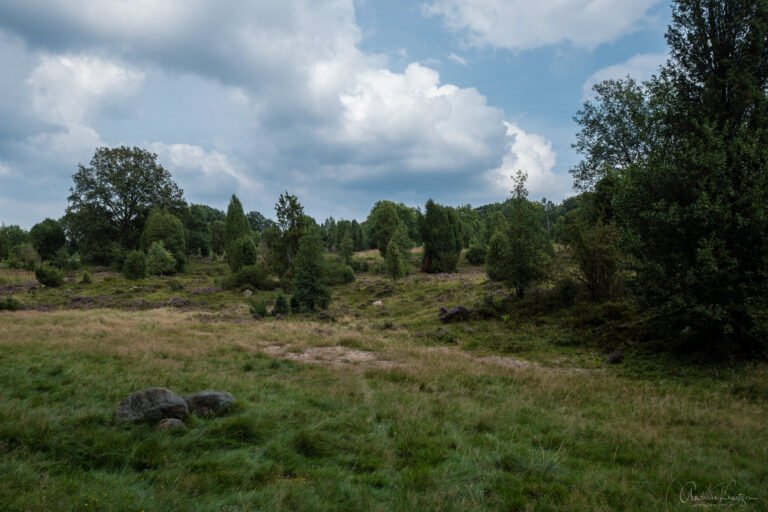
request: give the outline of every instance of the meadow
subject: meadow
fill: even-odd
[[[503,316],[449,324],[438,322],[438,308],[462,304],[479,310],[488,300],[504,300],[503,291],[489,288],[482,268],[463,265],[456,275],[426,275],[414,272],[396,283],[372,272],[358,274],[355,282],[334,287],[331,308],[326,315],[252,319],[242,292],[219,287],[226,265],[193,260],[185,274],[130,281],[106,269],[90,269],[94,282],[83,285],[77,272],[59,289],[36,287],[33,273],[0,269],[0,295],[18,298],[24,309],[0,312],[0,501],[3,510],[159,510],[413,511],[446,510],[687,510],[702,505],[752,510],[768,510],[768,365],[762,363],[707,364],[648,353],[618,336],[632,326],[632,312],[617,303],[550,308],[536,293]],[[205,389],[229,390],[238,400],[232,413],[213,419],[189,417],[186,430],[161,432],[148,425],[119,425],[114,420],[115,407],[129,392],[158,385],[183,395]],[[608,364],[607,353],[620,345],[626,356],[621,364]],[[271,301],[277,292],[255,292],[256,296]],[[376,253],[358,254],[376,264]]]

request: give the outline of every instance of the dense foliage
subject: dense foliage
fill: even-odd
[[[429,273],[452,272],[456,271],[462,247],[462,233],[460,221],[456,211],[452,208],[440,205],[430,199],[426,204],[424,217],[422,223],[422,238],[424,242],[424,253],[422,263],[422,270]]]
[[[43,260],[51,260],[60,249],[65,245],[66,241],[65,233],[61,223],[52,219],[45,219],[45,220],[33,226],[30,230],[29,235],[29,239],[32,245]]]

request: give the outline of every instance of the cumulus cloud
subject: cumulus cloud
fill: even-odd
[[[509,138],[508,149],[500,166],[489,173],[489,177],[497,187],[509,193],[513,187],[512,177],[519,169],[528,173],[528,179],[526,185],[529,192],[532,196],[562,197],[567,194],[570,188],[570,178],[553,172],[556,164],[556,155],[549,140],[540,135],[526,132],[514,123],[505,122],[507,138]]]
[[[613,40],[634,30],[642,23],[650,8],[659,3],[659,0],[637,0],[627,1],[605,0],[568,0],[531,2],[527,0],[435,0],[424,6],[424,13],[441,18],[448,29],[465,35],[469,44],[490,46],[518,51],[566,42],[578,47],[591,48]]]
[[[655,53],[651,54],[640,54],[634,56],[622,63],[606,67],[595,72],[587,79],[583,86],[583,96],[585,100],[592,96],[592,87],[596,84],[606,80],[615,79],[622,79],[629,76],[639,81],[643,81],[648,79],[659,70],[659,69],[666,61],[669,56],[665,53]]]
[[[510,136],[501,110],[490,105],[477,89],[443,83],[437,71],[425,64],[412,63],[400,71],[392,70],[385,56],[362,52],[353,0],[260,2],[197,0],[84,0],[75,4],[65,0],[7,0],[0,3],[0,53],[18,56],[18,73],[0,76],[0,88],[16,91],[14,106],[0,98],[1,111],[29,120],[27,131],[6,135],[0,122],[0,148],[9,166],[57,185],[56,197],[63,196],[76,163],[87,161],[97,145],[148,145],[170,169],[190,199],[222,206],[233,191],[262,202],[249,206],[267,210],[279,192],[287,188],[321,214],[349,213],[351,201],[338,200],[345,193],[357,195],[358,215],[383,196],[424,198],[455,187],[458,195],[474,193],[490,200],[498,199],[483,173],[508,160],[507,142],[525,139],[525,131]],[[448,58],[461,64],[464,58],[454,54]],[[0,205],[0,219],[9,212]],[[424,186],[416,196],[412,188]]]

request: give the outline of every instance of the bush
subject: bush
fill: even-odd
[[[91,274],[87,271],[85,271],[82,276],[81,280],[81,284],[91,284],[92,282],[92,278]]]
[[[123,273],[126,278],[134,280],[145,278],[147,275],[147,258],[143,251],[134,250],[126,254],[128,255],[124,258]]]
[[[60,270],[46,263],[38,266],[35,270],[35,276],[39,283],[47,287],[58,287],[62,285],[64,280],[64,273]]]
[[[316,310],[324,310],[328,308],[331,298],[330,291],[322,282],[324,262],[324,246],[322,240],[316,230],[312,230],[301,238],[295,262],[293,284],[294,293],[293,298],[298,302],[298,311],[305,311],[312,312]],[[292,308],[295,312],[297,309]]]
[[[266,301],[262,298],[251,297],[248,302],[250,312],[252,316],[257,319],[261,318],[265,318],[267,315],[267,308]]]
[[[274,315],[286,315],[290,313],[289,302],[285,295],[281,293],[276,298],[273,306],[272,313]]]
[[[465,255],[467,262],[471,265],[477,266],[485,264],[487,249],[481,246],[473,245],[468,250]]]
[[[349,264],[354,272],[368,272],[370,268],[369,261],[362,259],[352,258]]]
[[[66,241],[64,230],[60,222],[50,219],[45,220],[33,226],[29,233],[29,240],[43,260],[49,260],[53,258],[59,249],[63,247]]]
[[[175,273],[177,263],[171,252],[165,249],[164,243],[161,241],[159,242],[153,242],[147,254],[147,272],[151,275],[170,275]]]
[[[9,268],[16,269],[23,269],[31,271],[35,269],[40,263],[41,259],[34,247],[29,243],[24,243],[12,247],[9,252],[8,263]]]
[[[58,268],[69,271],[75,271],[81,269],[81,260],[79,254],[70,255],[68,250],[64,247],[61,247],[51,259],[51,263]]]
[[[579,292],[579,284],[573,279],[569,277],[565,277],[556,282],[553,292],[553,296],[558,304],[566,307],[571,306],[574,304]]]
[[[110,265],[115,271],[119,272],[123,271],[127,257],[129,253],[123,247],[116,243],[113,243],[110,249],[109,261]]]
[[[267,277],[266,273],[262,267],[257,265],[249,265],[242,268],[230,276],[224,283],[225,287],[230,289],[248,287],[265,290],[271,288],[272,284]]]
[[[394,280],[404,277],[407,273],[407,267],[402,254],[401,249],[394,238],[387,245],[385,260],[386,271],[388,276],[389,277]]]
[[[165,249],[169,251],[177,261],[175,265],[177,271],[183,270],[186,260],[185,256],[186,250],[185,231],[182,223],[180,219],[166,210],[160,208],[152,211],[147,220],[141,238],[141,247],[149,252],[152,245],[156,242],[162,242]]]
[[[10,296],[0,299],[0,311],[15,311],[19,310],[23,308],[22,304],[19,301],[13,297]]]
[[[237,239],[227,245],[226,250],[226,259],[232,271],[237,272],[242,268],[248,266],[254,266],[257,262],[257,250],[255,245],[251,236],[247,235]]]
[[[355,276],[353,269],[342,261],[334,258],[325,262],[322,281],[324,285],[332,286],[354,282]]]

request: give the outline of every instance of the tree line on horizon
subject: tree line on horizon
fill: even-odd
[[[65,215],[61,220],[46,219],[27,232],[14,225],[0,228],[0,260],[34,269],[42,259],[64,269],[79,264],[77,259],[118,268],[133,276],[183,271],[188,255],[224,257],[232,270],[230,284],[290,288],[295,309],[309,311],[328,307],[328,283],[349,282],[364,265],[352,255],[364,249],[377,249],[384,260],[382,271],[396,280],[407,274],[413,246],[423,246],[421,272],[455,272],[463,251],[469,264],[485,266],[489,280],[503,283],[521,301],[532,286],[550,281],[556,247],[566,247],[590,301],[613,299],[618,288],[628,288],[629,297],[658,336],[686,349],[733,350],[757,354],[765,349],[768,287],[768,2],[749,0],[708,1],[674,0],[668,33],[669,59],[649,81],[638,82],[630,78],[600,82],[574,119],[579,126],[574,147],[584,158],[572,171],[577,195],[558,203],[529,200],[524,169],[516,173],[510,199],[477,208],[468,205],[454,208],[428,200],[423,210],[388,200],[375,203],[365,221],[328,218],[320,223],[305,214],[298,198],[286,192],[277,199],[274,221],[255,211],[246,213],[234,194],[226,212],[203,205],[186,205],[182,192],[152,154],[138,148],[98,148],[89,166],[78,166]]]

